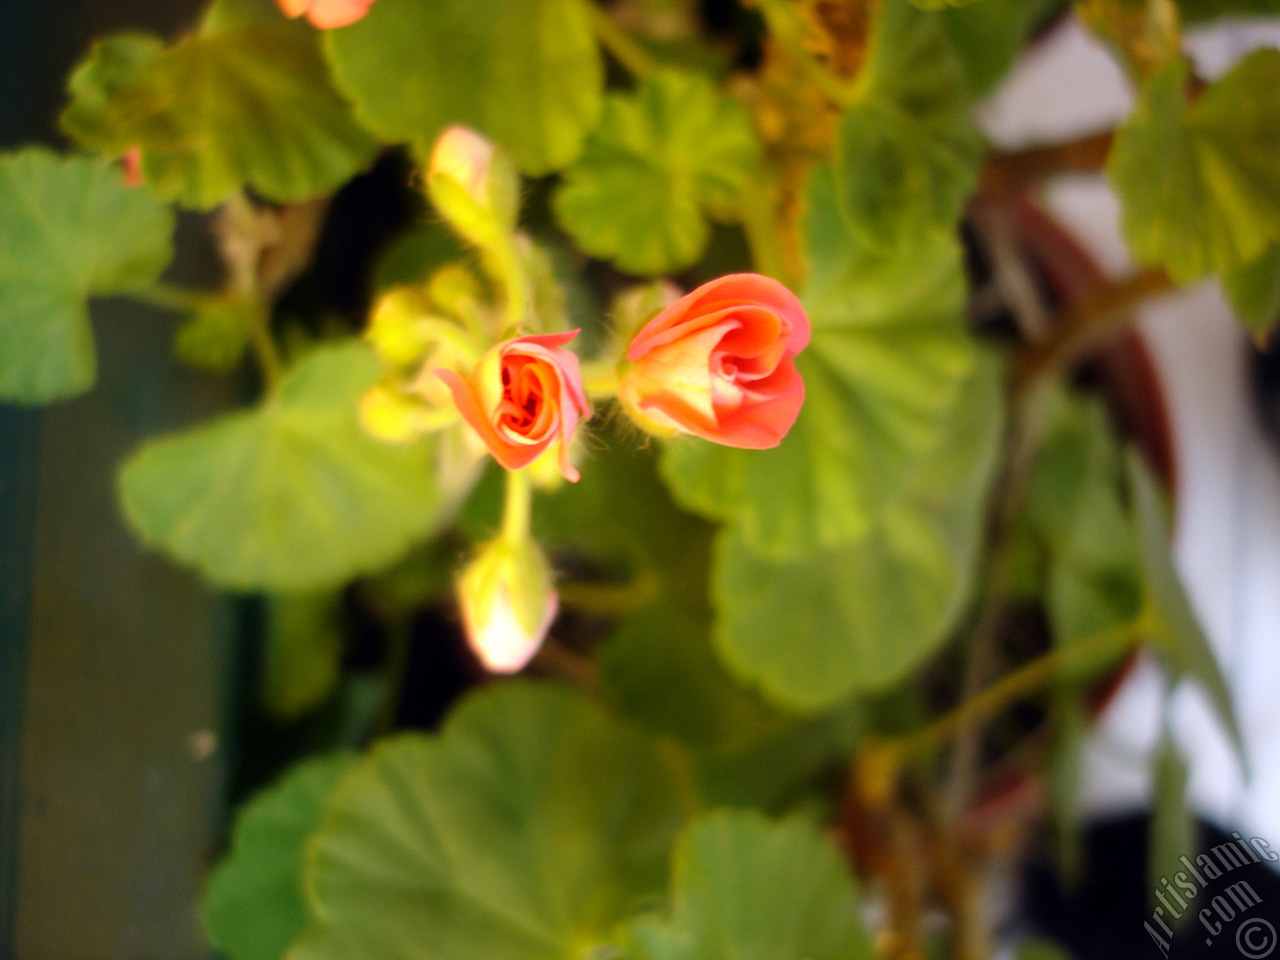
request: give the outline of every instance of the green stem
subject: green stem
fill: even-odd
[[[532,489],[527,470],[507,470],[502,529],[502,536],[510,542],[517,542],[528,538],[530,533]]]
[[[772,189],[757,189],[748,191],[743,196],[741,214],[743,227],[756,271],[791,286],[794,279],[788,276],[787,261],[780,241],[781,232],[772,208]]]
[[[283,375],[283,363],[276,343],[270,329],[270,312],[266,306],[262,304],[262,309],[255,311],[250,330],[252,348],[261,373],[264,385],[268,393],[272,392],[279,384]]]
[[[505,235],[485,245],[483,263],[490,276],[502,288],[504,299],[501,336],[506,337],[515,335],[523,328],[526,308],[532,299],[530,283],[515,238]],[[471,317],[466,320],[474,335],[478,333],[484,340],[493,335],[477,329]]]
[[[386,639],[386,659],[384,670],[386,685],[385,697],[374,728],[374,736],[385,736],[394,730],[407,672],[411,641],[411,625],[406,617],[398,617],[388,627]]]
[[[1014,671],[921,730],[889,745],[900,761],[926,754],[952,739],[957,732],[973,727],[998,715],[1014,703],[1035,693],[1065,672],[1125,653],[1149,631],[1148,615],[1144,612],[1134,619],[1099,631],[1091,636],[1057,647]]]
[[[203,308],[215,295],[208,293],[159,283],[149,287],[128,291],[125,295],[138,302],[174,312],[191,313]]]
[[[597,584],[577,582],[562,583],[557,587],[561,601],[565,606],[601,614],[622,616],[633,612],[651,602],[659,593],[661,586],[659,579],[652,570],[645,570],[631,582],[624,584]]]
[[[651,74],[660,67],[658,61],[653,57],[624,30],[602,5],[591,0],[584,0],[584,6],[591,27],[599,43],[626,69],[635,77],[642,78]]]

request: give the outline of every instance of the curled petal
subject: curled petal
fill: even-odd
[[[563,347],[577,335],[577,330],[562,334],[520,336],[497,345],[482,358],[469,377],[447,369],[434,371],[448,387],[459,411],[503,467],[514,470],[528,465],[555,443],[560,445],[560,469],[565,478],[575,483],[580,476],[569,460],[568,448],[580,421],[590,416],[577,356]]]
[[[811,326],[798,299],[777,281],[755,274],[734,274],[709,282],[666,307],[633,338],[627,355],[630,365],[620,380],[619,398],[641,425],[654,432],[686,432],[727,446],[762,449],[778,445],[794,423],[804,400],[804,387],[793,358],[808,344]]]

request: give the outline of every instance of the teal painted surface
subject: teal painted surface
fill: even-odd
[[[235,627],[231,606],[189,575],[140,550],[119,519],[114,493],[115,469],[121,457],[148,435],[192,423],[235,402],[236,385],[181,370],[169,355],[174,318],[122,301],[94,307],[102,380],[90,395],[40,412],[0,405],[0,960],[193,960],[209,955],[195,911],[207,864],[216,851],[225,817],[226,764],[221,746]],[[201,5],[193,0],[19,0],[0,8],[0,148],[36,141],[62,145],[55,126],[66,75],[95,35],[136,26],[172,35],[194,21]],[[180,278],[197,284],[214,276],[203,223],[185,225]]]
[[[16,955],[12,935],[16,925],[19,874],[18,843],[21,760],[20,741],[24,705],[31,582],[39,416],[31,411],[0,410],[0,960],[10,960]]]

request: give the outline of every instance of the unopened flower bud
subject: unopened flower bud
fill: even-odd
[[[437,141],[431,156],[427,173],[427,187],[430,198],[437,209],[462,236],[481,246],[490,246],[497,238],[514,230],[518,214],[519,178],[512,161],[484,137],[465,127],[453,126],[446,130]]]
[[[421,322],[430,318],[430,305],[424,292],[412,286],[390,290],[379,298],[371,314],[366,337],[385,364],[393,367],[406,368],[420,364],[432,345],[430,329]]]
[[[439,416],[416,396],[403,393],[385,384],[377,384],[365,393],[359,405],[359,417],[363,429],[372,436],[390,443],[407,443],[438,427]]]
[[[549,564],[533,540],[500,537],[485,545],[462,573],[457,584],[458,598],[468,643],[486,668],[494,673],[513,673],[522,669],[540,648],[558,608],[558,598],[552,585]]]

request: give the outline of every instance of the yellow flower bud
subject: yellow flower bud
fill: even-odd
[[[482,547],[458,578],[457,591],[467,641],[486,669],[496,673],[513,673],[522,669],[540,648],[558,608],[558,598],[553,587],[549,566],[538,545],[526,538],[512,540],[501,536]]]
[[[431,326],[423,322],[430,318],[431,310],[426,294],[418,288],[404,287],[391,290],[379,297],[371,315],[366,337],[385,364],[398,368],[408,368],[420,362],[432,346]]]
[[[514,166],[508,157],[476,132],[462,126],[453,126],[446,130],[437,141],[431,155],[426,178],[428,194],[437,210],[460,235],[483,247],[514,230],[518,214],[519,178]]]

